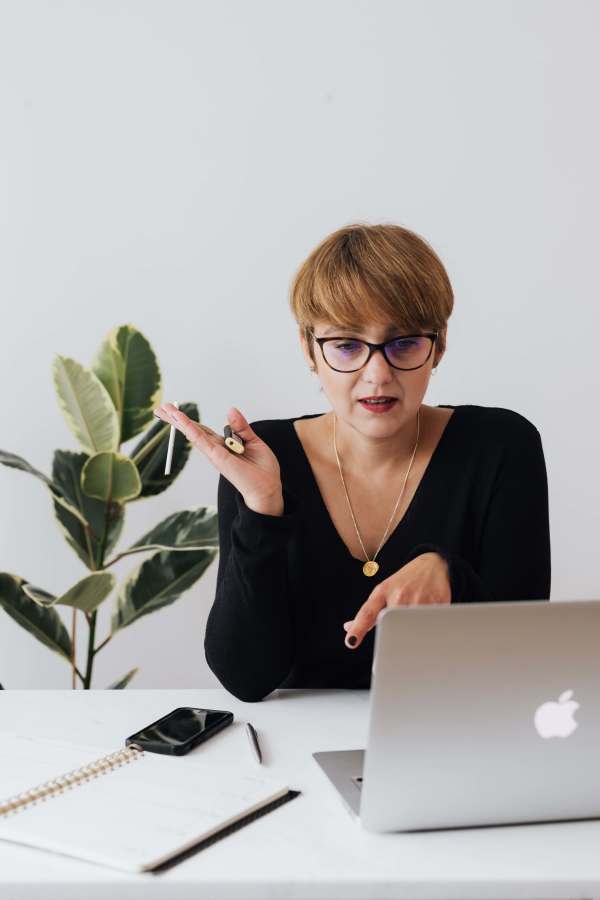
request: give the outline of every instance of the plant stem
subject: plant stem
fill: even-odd
[[[75,679],[77,674],[85,688],[85,678],[79,671],[76,665],[76,609],[73,609],[72,620],[72,690],[76,687]],[[92,543],[92,537],[96,539],[96,536],[91,528],[89,524],[84,526],[84,532],[88,553],[91,572],[97,570],[96,562],[94,558]],[[88,647],[88,659],[89,657],[89,645]]]
[[[87,617],[89,626],[89,633],[87,659],[86,670],[83,682],[84,689],[89,689],[91,684],[92,671],[94,655],[94,645],[97,611],[96,610]]]
[[[77,610],[73,607],[72,614],[72,634],[71,638],[72,644],[72,655],[71,659],[72,671],[72,689],[75,689],[76,685],[76,614]]]
[[[93,650],[94,655],[98,653],[111,639],[112,638],[112,634],[111,634],[97,647]]]
[[[97,613],[96,609],[90,614],[86,613],[86,617],[89,627],[87,658],[85,675],[83,679],[83,685],[84,689],[89,689],[91,685],[92,673],[94,658],[97,651],[94,647]],[[104,527],[102,537],[99,548],[98,557],[96,561],[96,570],[104,570],[104,554],[106,550],[109,522],[111,513],[112,497],[110,494],[107,500],[104,521]],[[99,646],[104,646],[105,642]]]
[[[103,566],[104,571],[105,570],[111,566],[125,556],[130,554],[125,553],[121,553],[115,557]]]

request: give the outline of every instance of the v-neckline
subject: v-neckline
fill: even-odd
[[[456,417],[457,411],[465,407],[459,406],[442,405],[437,408],[450,408],[454,410],[447,422],[426,466],[412,498],[402,517],[385,541],[378,554],[379,559],[395,538],[406,521],[423,490],[423,485],[426,479],[431,479],[432,468],[439,454],[440,447],[447,441],[447,436],[451,423]],[[365,559],[359,559],[352,554],[339,533],[328,510],[309,459],[299,435],[294,426],[294,422],[300,419],[317,418],[326,413],[319,414],[309,414],[288,419],[291,430],[301,453],[302,458],[307,469],[319,502],[331,529],[343,551],[354,561],[364,563]]]

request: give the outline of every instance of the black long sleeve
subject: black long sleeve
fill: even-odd
[[[294,655],[294,633],[287,558],[287,545],[297,526],[298,516],[297,503],[284,488],[284,514],[280,517],[261,514],[248,508],[239,492],[221,475],[218,487],[218,506],[220,551],[216,598],[207,622],[205,649],[208,664],[226,689],[242,700],[260,699],[285,679],[292,666]]]
[[[448,562],[452,602],[484,602],[549,599],[551,578],[547,473],[539,431],[528,424],[518,431],[505,448],[492,489],[487,512],[483,522],[477,571],[469,561],[443,547],[433,544],[422,544],[414,548],[405,562],[424,552],[438,552]]]
[[[433,550],[448,561],[452,603],[547,599],[550,594],[550,547],[547,476],[540,435],[534,425],[514,411],[496,408],[458,405],[450,419],[406,513],[379,553],[380,570],[373,579],[362,575],[362,561],[351,556],[334,527],[291,419],[252,422],[254,430],[272,447],[280,462],[284,492],[284,516],[265,516],[247,508],[239,492],[221,477],[218,492],[220,554],[216,596],[207,623],[205,650],[207,662],[225,688],[242,700],[260,700],[277,687],[368,687],[370,683],[374,630],[368,633],[356,651],[345,648],[342,623],[352,618],[376,585],[418,554]]]

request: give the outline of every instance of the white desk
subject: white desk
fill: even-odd
[[[117,900],[256,898],[328,898],[377,900],[381,898],[537,898],[600,898],[600,821],[486,828],[409,834],[375,835],[364,831],[355,823],[312,758],[311,751],[364,747],[368,721],[368,692],[339,691],[283,691],[258,704],[241,703],[223,690],[127,690],[119,691],[0,691],[0,729],[105,746],[119,748],[127,735],[179,705],[231,709],[237,722],[193,752],[204,759],[214,755],[224,762],[251,758],[242,722],[250,720],[260,732],[266,772],[304,793],[299,797],[161,875],[130,875],[49,853],[0,842],[0,897],[4,900],[95,900],[102,897]]]

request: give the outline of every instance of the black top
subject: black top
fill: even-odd
[[[208,665],[228,692],[245,701],[258,701],[277,688],[369,688],[375,628],[370,630],[356,650],[345,647],[343,622],[353,619],[376,585],[419,554],[435,549],[448,561],[452,603],[549,599],[551,573],[547,476],[540,435],[533,423],[509,409],[464,405],[455,407],[406,512],[377,555],[380,570],[373,578],[362,574],[362,562],[352,556],[333,525],[292,418],[252,422],[251,427],[272,449],[280,463],[285,513],[279,518],[248,509],[240,493],[221,475],[218,490],[220,552],[215,601],[209,614],[204,645]]]

